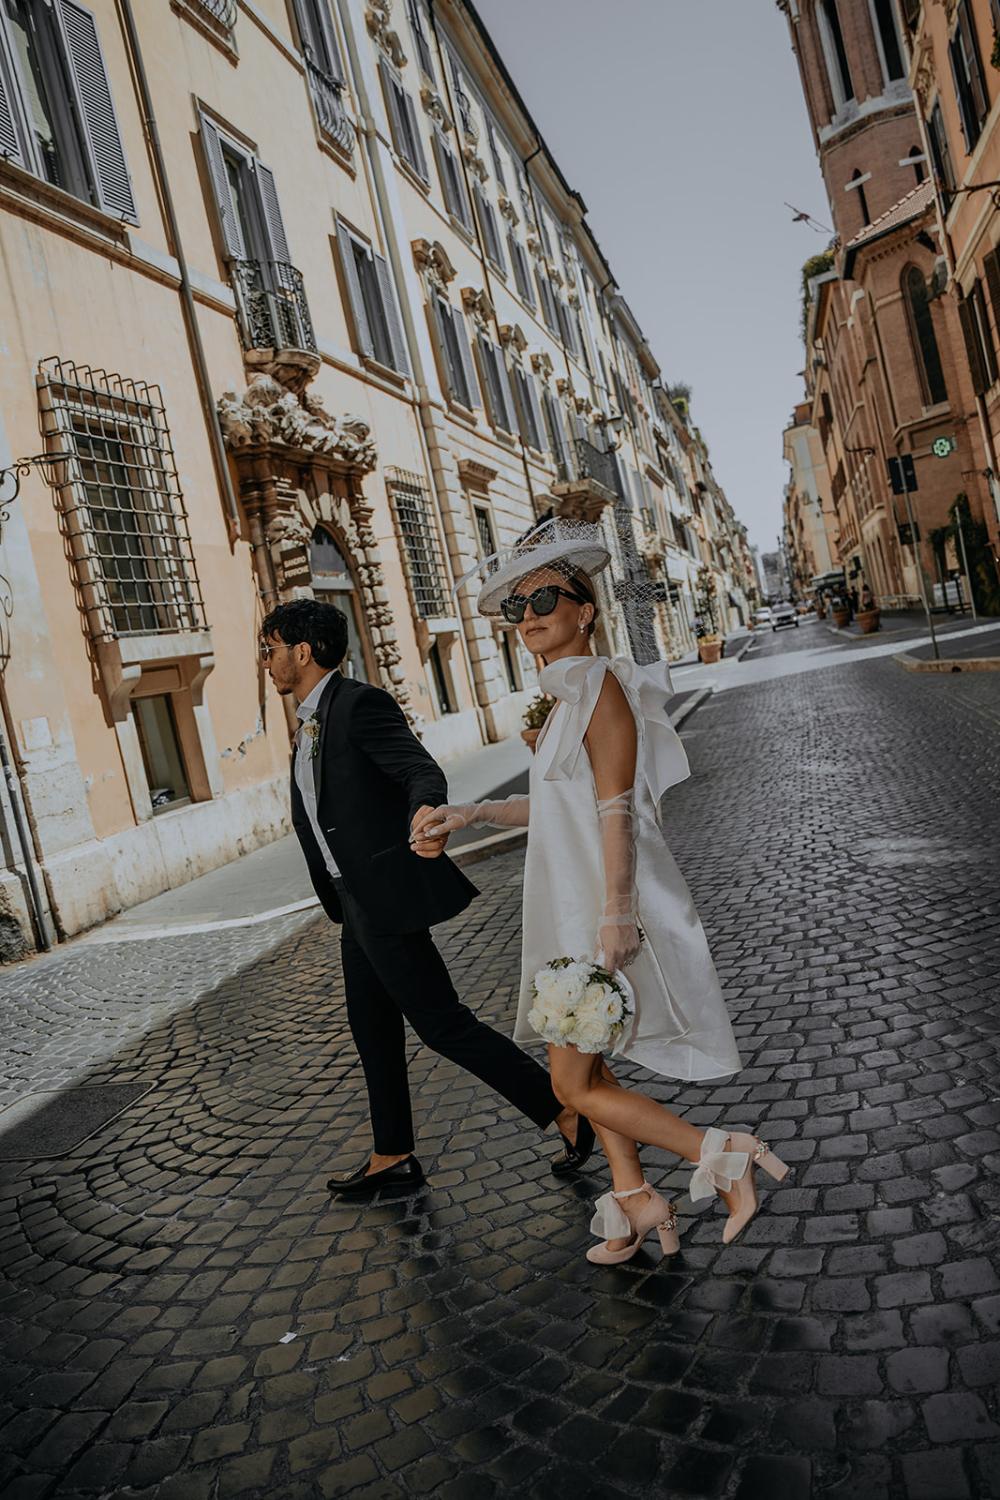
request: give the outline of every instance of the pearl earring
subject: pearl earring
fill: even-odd
[[[581,623],[578,628],[581,633],[585,631],[586,627],[586,623]]]

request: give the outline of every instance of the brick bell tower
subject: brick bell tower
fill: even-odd
[[[908,61],[894,0],[776,0],[787,17],[836,232],[843,245],[899,201],[928,175],[907,76]]]

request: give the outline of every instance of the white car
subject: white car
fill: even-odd
[[[762,630],[768,628],[772,623],[772,610],[768,607],[759,608],[755,613],[753,623],[753,629],[758,630]]]
[[[773,632],[785,626],[793,625],[798,628],[799,620],[795,607],[788,603],[781,603],[773,608],[771,612],[771,628]]]

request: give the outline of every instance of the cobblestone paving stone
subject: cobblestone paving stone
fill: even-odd
[[[453,1500],[659,1495],[747,1500],[953,1500],[1000,1495],[1000,1103],[998,1056],[1000,698],[993,677],[917,677],[882,659],[720,693],[691,718],[685,738],[697,774],[667,797],[664,823],[707,923],[746,1061],[736,1078],[694,1086],[632,1074],[693,1120],[757,1128],[795,1168],[736,1247],[721,1247],[722,1211],[683,1203],[683,1252],[671,1261],[650,1249],[624,1267],[593,1268],[584,1260],[590,1199],[605,1186],[602,1170],[569,1184],[548,1173],[549,1144],[459,1071],[415,1047],[412,1073],[427,1186],[407,1198],[366,1207],[332,1204],[323,1187],[330,1168],[361,1157],[369,1144],[363,1088],[344,1022],[337,946],[328,923],[315,919],[262,954],[222,940],[181,938],[64,954],[0,978],[3,1015],[16,1007],[19,1046],[35,1013],[46,1079],[136,1004],[149,1019],[85,1072],[87,1083],[146,1079],[151,1091],[96,1137],[62,1159],[0,1165],[0,1493],[8,1500],[55,1495],[146,1500],[438,1496]],[[487,1019],[511,1025],[522,857],[512,852],[476,867],[483,897],[439,934],[460,989]],[[648,1151],[649,1176],[683,1193],[689,1173]]]

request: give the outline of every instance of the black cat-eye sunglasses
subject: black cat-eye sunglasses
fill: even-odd
[[[579,604],[591,602],[578,594],[554,585],[544,585],[527,595],[512,594],[503,600],[500,607],[504,618],[511,624],[518,624],[523,621],[526,609],[530,603],[535,616],[546,616],[555,610],[560,596]]]

